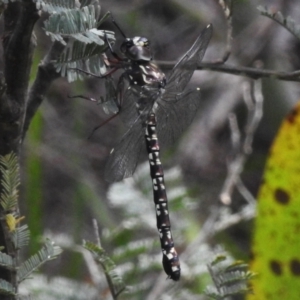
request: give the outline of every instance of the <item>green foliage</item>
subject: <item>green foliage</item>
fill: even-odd
[[[205,261],[209,260],[212,250],[206,243],[197,243],[196,239],[199,234],[199,222],[197,216],[193,217],[199,203],[197,199],[191,199],[185,186],[183,186],[179,169],[175,168],[165,171],[166,184],[168,191],[169,208],[172,213],[171,218],[173,234],[177,249],[185,249],[186,244],[194,243],[192,248],[184,250],[179,253],[183,270],[181,280],[183,284],[174,286],[166,277],[161,264],[161,250],[156,226],[151,181],[149,181],[149,166],[148,161],[138,167],[134,175],[134,179],[130,178],[112,185],[108,193],[108,197],[111,205],[124,213],[124,219],[114,231],[104,230],[102,240],[106,243],[115,245],[112,258],[116,262],[118,271],[122,276],[127,285],[134,285],[133,289],[129,290],[127,294],[123,294],[123,299],[139,299],[140,295],[147,295],[152,289],[155,281],[148,279],[152,276],[167,286],[164,291],[162,297],[172,297],[178,299],[192,299],[198,297],[205,287],[207,279]],[[195,228],[193,234],[187,229]],[[190,298],[186,298],[188,293]],[[139,234],[142,232],[147,234]]]
[[[42,11],[47,12],[51,14],[55,13],[59,13],[63,11],[67,11],[71,9],[75,9],[76,7],[75,1],[73,0],[64,0],[66,1],[53,0],[49,1],[45,0],[35,0],[37,9]]]
[[[19,283],[30,276],[35,270],[47,261],[55,258],[60,254],[61,249],[48,240],[44,247],[36,254],[27,259],[24,263],[19,264],[17,258],[18,254],[18,250],[28,244],[29,238],[28,225],[18,226],[23,217],[18,218],[17,204],[18,200],[18,187],[20,183],[19,172],[18,157],[13,153],[4,156],[0,156],[0,170],[2,174],[2,181],[3,191],[0,198],[0,204],[2,207],[2,214],[1,219],[6,221],[7,228],[6,228],[8,237],[13,243],[14,249],[12,249],[7,253],[0,252],[0,266],[5,268],[17,274],[17,279],[16,286],[14,286],[9,282],[4,280],[0,280],[0,294],[16,295]],[[2,247],[0,251],[4,250]]]
[[[53,242],[47,240],[43,248],[36,254],[27,259],[26,261],[22,263],[18,269],[17,274],[17,278],[19,283],[26,279],[27,278],[38,268],[46,262],[50,260],[55,259],[61,252],[61,248],[57,246],[55,246]]]
[[[100,6],[89,5],[84,7],[81,9],[76,8],[67,10],[52,14],[47,21],[44,22],[46,33],[51,37],[52,41],[56,40],[60,42],[65,45],[64,37],[72,36],[75,39],[83,43],[91,43],[93,42],[101,46],[104,45],[104,40],[99,37],[104,37],[104,32],[99,30],[99,32],[95,30],[91,31],[92,29],[96,28],[100,13]]]
[[[32,294],[32,299],[62,300],[80,300],[87,299],[87,300],[112,299],[103,296],[104,292],[101,296],[99,290],[93,285],[87,282],[78,281],[58,276],[53,278],[50,278],[47,276],[39,274],[35,274],[32,279],[24,282],[20,285],[20,293],[22,295],[22,300],[28,299],[23,296],[24,295]]]
[[[83,246],[93,254],[94,258],[103,268],[106,274],[107,273],[111,272],[115,267],[115,265],[114,263],[106,254],[104,249],[91,242],[85,241],[84,240]]]
[[[0,279],[0,296],[1,294],[4,295],[10,295],[15,296],[16,294],[16,289],[8,282],[2,279]]]
[[[12,270],[15,266],[15,260],[9,255],[8,255],[5,253],[0,252],[0,266],[2,266],[8,269]]]
[[[125,285],[123,282],[121,277],[114,271],[115,267],[114,263],[111,259],[106,253],[104,249],[97,245],[93,243],[84,241],[84,246],[87,250],[91,252],[93,256],[95,261],[101,266],[105,274],[108,283],[112,294],[114,299],[116,299],[121,293],[121,292],[125,290]]]
[[[18,188],[20,184],[18,157],[12,153],[5,156],[0,156],[0,170],[2,174],[2,179],[1,183],[3,188],[0,198],[0,204],[3,210],[5,220],[9,230],[15,249],[17,250],[24,246],[28,244],[29,236],[28,226],[24,225],[19,227],[15,226],[19,223],[18,212],[16,211],[18,199]]]
[[[12,232],[12,239],[16,249],[20,249],[23,247],[28,245],[30,236],[30,233],[28,229],[28,225],[26,224],[16,228],[16,230]]]
[[[221,300],[234,295],[247,293],[251,290],[248,287],[248,281],[255,276],[253,272],[248,271],[248,265],[240,261],[238,261],[228,264],[223,263],[227,258],[224,256],[217,256],[211,263],[207,265],[209,271],[214,284],[214,286],[208,287],[206,288],[205,293],[207,295],[212,299]]]
[[[16,208],[18,197],[18,186],[20,185],[19,170],[18,160],[17,156],[12,153],[5,156],[0,156],[0,172],[2,173],[2,177],[1,184],[3,188],[0,198],[0,202],[4,212],[7,213]]]
[[[49,18],[44,23],[44,27],[46,34],[50,36],[52,41],[56,41],[64,45],[64,49],[56,60],[55,65],[58,72],[67,77],[70,82],[83,77],[73,69],[83,70],[98,75],[106,74],[105,56],[101,55],[107,50],[107,39],[111,44],[115,40],[113,32],[98,29],[101,24],[109,17],[110,13],[106,13],[101,19],[100,14],[100,6],[98,1],[83,1],[80,3],[73,0],[66,1],[62,0],[48,1],[50,0],[36,0],[37,9],[41,10],[50,14]]]
[[[294,20],[289,16],[286,19],[279,10],[277,13],[272,10],[267,8],[268,7],[259,6],[258,9],[261,13],[261,14],[270,18],[275,21],[281,25],[293,34],[296,38],[300,39],[300,25],[296,25]]]

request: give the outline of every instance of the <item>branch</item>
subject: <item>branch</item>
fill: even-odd
[[[7,85],[7,93],[22,106],[24,105],[24,100],[27,94],[27,90],[28,86],[30,69],[31,67],[33,50],[32,33],[35,22],[38,20],[39,16],[38,16],[35,4],[30,0],[24,0],[21,2],[13,3],[9,3],[7,9],[4,14],[5,30],[4,55],[5,59],[5,67],[4,71]],[[13,32],[11,30],[13,26]]]
[[[252,68],[250,67],[240,67],[231,65],[208,62],[209,63],[200,63],[197,70],[206,70],[219,72],[226,73],[239,76],[244,76],[253,79],[268,78],[272,78],[285,81],[291,81],[300,82],[300,70],[289,72],[272,70]],[[171,69],[175,64],[175,62],[157,61],[157,62],[162,68]]]
[[[24,124],[23,135],[23,139],[29,127],[31,121],[37,110],[41,104],[50,86],[54,80],[60,77],[60,74],[56,72],[55,68],[52,62],[62,51],[64,46],[60,42],[55,42],[47,55],[44,59],[39,66],[36,78],[33,85],[30,90],[29,95],[25,121]]]
[[[227,23],[227,29],[226,44],[225,51],[222,58],[218,60],[217,59],[217,63],[225,63],[229,57],[231,53],[232,41],[232,29],[233,31],[232,24],[232,1],[230,0],[228,1],[228,5],[225,0],[219,0],[218,4],[222,7]]]
[[[246,83],[244,91],[244,99],[248,109],[248,119],[245,128],[245,136],[243,140],[241,140],[241,136],[236,119],[235,115],[231,113],[229,120],[232,136],[232,142],[234,151],[236,154],[234,158],[228,163],[228,174],[224,183],[220,196],[222,202],[227,205],[231,203],[232,192],[236,186],[248,202],[252,203],[253,198],[241,181],[240,176],[248,156],[252,151],[252,144],[254,135],[263,114],[263,97],[261,93],[261,81],[250,84],[252,85]]]
[[[1,76],[0,123],[0,155],[5,155],[11,152],[19,153],[21,134],[24,118],[26,100],[30,69],[31,68],[34,45],[31,38],[34,24],[38,19],[37,11],[34,3],[29,0],[24,0],[15,3],[9,2],[4,12],[4,32],[3,36],[4,64],[4,77]],[[13,242],[9,234],[7,225],[3,219],[0,223],[0,245],[4,247],[5,253],[15,256],[15,254]],[[16,281],[16,272],[0,269],[0,277],[15,286]],[[4,296],[0,299],[12,299],[10,295]],[[1,181],[0,192],[4,191]],[[1,207],[0,214],[3,217],[3,210]],[[18,211],[18,207],[15,207],[16,211]],[[1,180],[3,175],[0,175]]]
[[[1,82],[0,120],[0,139],[3,143],[0,143],[0,154],[5,155],[11,152],[18,153],[19,151],[25,112],[25,108],[29,79],[29,75],[32,62],[32,57],[34,48],[34,44],[32,40],[32,33],[33,27],[38,17],[35,5],[31,0],[23,0],[23,2],[19,1],[14,3],[9,2],[4,12],[4,36],[3,40],[4,54],[4,76]]]

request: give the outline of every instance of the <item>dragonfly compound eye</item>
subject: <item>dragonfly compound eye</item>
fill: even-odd
[[[134,46],[134,42],[133,39],[126,38],[124,42],[122,43],[120,48],[121,52],[125,54],[126,55],[129,50],[130,52],[130,48]]]
[[[127,38],[125,40],[122,44],[120,49],[122,53],[124,53],[125,56],[131,60],[136,61],[143,61],[148,62],[152,60],[152,52],[151,54],[150,44],[148,39],[143,37],[135,37],[131,39]]]
[[[145,47],[149,47],[150,45],[150,43],[148,39],[144,37],[135,37],[133,40],[134,44],[138,46]]]

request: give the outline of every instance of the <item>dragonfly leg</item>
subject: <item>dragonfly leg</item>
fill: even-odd
[[[99,125],[94,128],[91,133],[88,137],[89,140],[93,135],[95,132],[96,131],[103,126],[112,120],[118,115],[119,115],[119,112],[117,112],[117,113],[113,115],[107,119]]]
[[[94,102],[98,102],[100,101],[94,98],[89,97],[82,95],[73,95],[75,96],[68,95],[68,98],[72,98],[71,99],[75,98],[79,98],[87,100]]]
[[[117,71],[120,68],[116,66],[117,67],[114,67],[109,71],[106,73],[102,75],[97,75],[86,71],[78,68],[69,68],[69,70],[73,70],[81,72],[87,75],[89,75],[96,78],[101,78],[101,79],[105,78],[110,75]]]
[[[111,20],[114,25],[116,26],[119,31],[123,36],[125,38],[127,38],[125,34],[118,24],[115,20],[111,12],[110,14]]]
[[[106,34],[105,33],[105,38],[106,42],[108,45],[109,49],[111,53],[118,61],[122,61],[127,60],[121,57],[114,51],[110,42]]]

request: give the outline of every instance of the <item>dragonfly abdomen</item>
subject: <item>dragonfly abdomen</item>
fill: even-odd
[[[156,212],[157,223],[157,227],[159,234],[163,256],[162,260],[164,269],[167,275],[172,279],[176,281],[180,279],[180,264],[178,255],[174,246],[174,242],[172,237],[169,214],[167,197],[164,180],[164,174],[159,155],[160,151],[156,130],[156,118],[154,113],[150,113],[147,119],[145,139],[146,139],[146,144],[149,157],[150,171],[152,179],[154,200]]]

